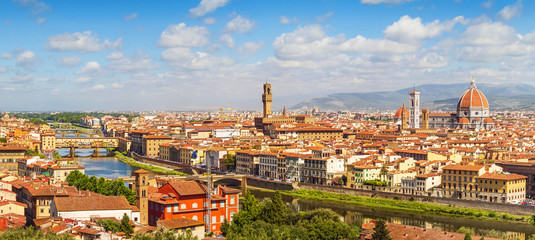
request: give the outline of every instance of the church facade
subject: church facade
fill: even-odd
[[[468,129],[492,129],[494,126],[494,122],[490,115],[490,110],[488,101],[484,94],[477,88],[474,78],[472,80],[469,89],[464,92],[459,99],[457,105],[457,111],[450,113],[431,113],[427,110],[419,111],[420,95],[418,91],[414,90],[409,93],[410,95],[409,109],[406,109],[405,104],[397,110],[394,116],[394,121],[399,124],[401,129],[406,128],[408,124],[412,128],[432,129],[441,128]]]

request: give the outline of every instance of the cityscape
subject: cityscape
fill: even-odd
[[[535,240],[535,87],[532,82],[535,44],[532,20],[535,3],[527,1],[421,1],[417,0],[293,1],[198,0],[192,1],[80,1],[16,0],[0,2],[0,55],[0,239],[81,239],[123,240],[182,239],[370,239],[377,240],[418,239],[487,239]]]

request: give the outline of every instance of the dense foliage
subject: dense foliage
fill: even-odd
[[[44,159],[44,155],[40,154],[36,151],[30,149],[26,149],[25,152],[25,156],[29,157],[38,156],[42,159]]]
[[[235,169],[236,163],[236,155],[231,154],[227,154],[224,162],[225,166],[228,171],[233,171]]]
[[[185,233],[179,233],[179,234],[169,231],[164,232],[158,231],[155,232],[151,234],[142,233],[134,235],[135,236],[131,239],[134,240],[198,240],[198,238],[192,236],[192,232],[189,230]]]
[[[366,180],[362,182],[364,183],[362,184],[367,185],[378,186],[382,187],[383,186],[387,186],[387,183],[383,181],[377,180]]]
[[[95,117],[100,118],[106,115],[115,117],[126,116],[130,122],[132,117],[138,116],[137,114],[119,113],[113,113],[91,112],[72,112],[50,113],[45,113],[13,113],[9,115],[19,118],[29,119],[35,123],[39,123],[39,120],[58,122],[67,123],[80,123],[81,119],[87,116],[91,116]]]
[[[118,232],[122,232],[129,236],[133,233],[133,228],[130,224],[130,220],[126,213],[125,213],[122,218],[121,222],[119,222],[109,219],[104,220],[100,220],[98,223],[99,225],[104,227],[105,229],[114,233]]]
[[[125,196],[127,200],[131,203],[135,203],[136,199],[135,196],[135,192],[126,187],[122,179],[111,180],[107,180],[102,177],[98,178],[94,176],[90,177],[76,170],[69,173],[66,179],[69,185],[73,186],[80,190],[87,190],[108,196]]]
[[[35,229],[32,227],[23,228],[25,227],[20,227],[18,228],[14,228],[10,229],[5,232],[0,234],[0,240],[74,240],[74,238],[68,234],[64,233],[65,234],[58,235],[51,233],[44,234],[40,229]]]
[[[358,228],[352,227],[340,221],[339,217],[335,213],[330,210],[324,209],[319,209],[308,212],[293,213],[283,202],[280,193],[276,191],[272,199],[266,198],[263,202],[258,202],[251,193],[247,191],[242,202],[242,208],[239,213],[235,215],[231,223],[225,222],[221,228],[224,235],[229,239],[293,239],[357,239],[359,235]]]

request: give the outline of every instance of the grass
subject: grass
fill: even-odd
[[[525,223],[533,223],[533,218],[529,216],[512,215],[507,213],[497,213],[493,211],[471,208],[465,208],[439,205],[428,203],[388,199],[372,198],[343,194],[324,192],[324,191],[300,189],[296,191],[282,191],[283,194],[289,195],[301,198],[324,201],[333,201],[346,204],[361,205],[359,206],[374,207],[395,210],[399,210],[419,213],[443,215],[459,217],[474,218],[485,220],[490,220],[509,221]]]
[[[173,170],[169,170],[162,168],[148,165],[137,162],[136,160],[125,156],[121,153],[117,151],[115,153],[115,157],[120,161],[125,163],[131,166],[144,169],[150,171],[160,174],[167,175],[174,175],[187,176],[188,174],[179,171]]]

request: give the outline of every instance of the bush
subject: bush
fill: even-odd
[[[496,217],[496,213],[492,211],[488,213],[488,216],[492,218]]]
[[[410,201],[415,201],[415,199],[412,195],[409,200]]]

